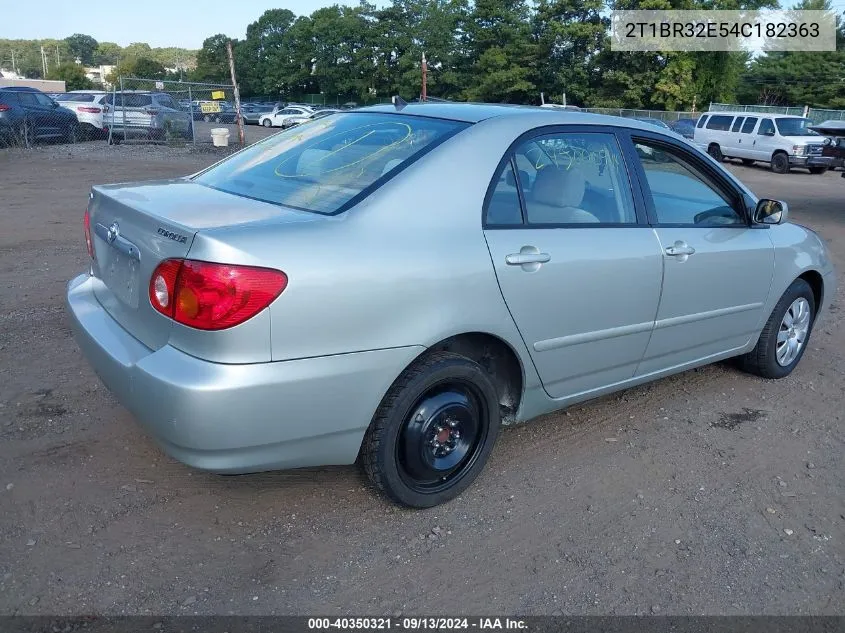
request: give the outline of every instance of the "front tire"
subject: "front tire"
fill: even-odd
[[[498,435],[500,424],[499,406],[495,388],[487,374],[478,363],[460,355],[444,352],[436,352],[422,357],[405,370],[390,388],[381,403],[365,436],[361,451],[361,459],[365,472],[373,484],[394,502],[416,508],[433,507],[455,498],[471,484],[484,467]]]
[[[264,119],[262,122],[263,127],[268,127],[266,128],[272,127],[272,122],[268,119]]]
[[[784,174],[788,173],[790,169],[788,156],[784,153],[777,153],[772,157],[771,164],[771,168],[774,173],[780,174]]]
[[[721,162],[725,159],[718,144],[712,143],[708,148],[707,152],[712,158],[718,162]]]
[[[800,361],[807,347],[815,318],[815,300],[813,292],[808,283],[802,279],[796,279],[785,292],[772,312],[763,329],[757,344],[753,350],[740,358],[741,364],[746,371],[768,379],[778,379],[788,376]]]

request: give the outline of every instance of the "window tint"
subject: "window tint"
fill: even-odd
[[[707,116],[706,115],[702,115],[699,119],[696,126],[698,128],[702,128],[707,120]]]
[[[18,99],[21,105],[27,107],[34,107],[38,105],[35,95],[35,93],[25,92],[18,92]]]
[[[774,125],[771,119],[762,119],[760,126],[758,130],[758,135],[772,135],[775,131]]]
[[[173,109],[177,109],[176,105],[169,95],[157,95],[156,98],[157,103],[163,107],[171,108]]]
[[[48,96],[44,94],[38,93],[33,93],[39,105],[43,107],[51,107],[54,105],[54,101]]]
[[[757,122],[758,118],[756,117],[747,117],[742,127],[742,133],[748,134],[752,133]]]
[[[732,116],[716,115],[712,115],[706,125],[707,129],[725,131],[729,130],[733,118]]]
[[[366,193],[373,184],[419,154],[467,127],[465,123],[411,116],[374,113],[343,113],[310,123],[306,132],[299,128],[293,128],[254,144],[196,177],[195,181],[227,192],[324,214],[334,214],[360,194]]]
[[[507,225],[522,224],[522,217],[519,196],[512,161],[508,161],[501,171],[498,181],[489,201],[486,213],[486,224]],[[527,172],[519,172],[526,181],[527,179]]]
[[[737,117],[735,120],[731,129],[732,132],[737,132],[740,130],[744,120],[744,117]]]
[[[732,208],[729,200],[704,173],[683,157],[680,151],[670,151],[646,141],[635,141],[635,147],[641,162],[651,194],[658,222],[662,224],[677,224],[708,227],[726,225],[744,225],[744,219]]]
[[[514,155],[525,202],[526,223],[532,224],[635,223],[636,217],[629,183],[620,150],[615,137],[611,134],[599,133],[561,133],[531,139],[517,148]]]
[[[96,96],[92,94],[76,94],[69,93],[63,94],[57,96],[55,100],[61,102],[65,102],[69,101],[74,102],[93,102]]]

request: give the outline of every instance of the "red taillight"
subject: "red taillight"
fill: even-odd
[[[0,112],[8,111],[11,110],[11,106],[4,104],[0,103]]]
[[[91,113],[101,113],[102,111],[100,108],[94,107],[83,106],[78,108],[79,113],[80,112]]]
[[[264,268],[223,264],[191,260],[169,259],[160,263],[153,273],[149,288],[150,302],[156,310],[180,323],[202,330],[220,330],[240,324],[258,314],[282,293],[288,282],[287,276],[281,271]]]
[[[84,231],[86,244],[89,257],[94,258],[94,254],[93,245],[91,237],[90,224],[90,214],[87,208],[84,215]]]

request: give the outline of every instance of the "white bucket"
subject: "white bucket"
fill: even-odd
[[[215,128],[211,130],[211,134],[214,146],[228,146],[229,141],[230,131],[226,128]]]

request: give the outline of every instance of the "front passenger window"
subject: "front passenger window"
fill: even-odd
[[[708,227],[728,225],[744,225],[745,221],[741,215],[734,210],[728,197],[701,171],[677,152],[643,141],[634,141],[644,171],[659,224],[702,226]]]

